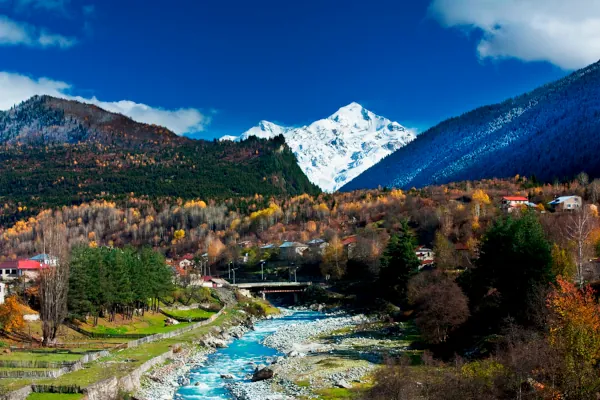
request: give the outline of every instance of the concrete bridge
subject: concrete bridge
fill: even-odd
[[[251,283],[243,283],[231,285],[232,286],[242,290],[247,290],[251,292],[257,293],[262,295],[263,299],[266,297],[266,294],[275,293],[294,293],[294,301],[297,301],[297,294],[305,291],[310,286],[312,286],[312,282],[253,282]]]

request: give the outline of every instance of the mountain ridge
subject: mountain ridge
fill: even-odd
[[[584,170],[593,176],[600,176],[600,162],[596,161],[600,136],[600,63],[595,63],[566,77],[500,103],[480,107],[442,122],[423,133],[413,142],[390,155],[340,189],[344,191],[382,186],[408,188],[447,183],[453,181],[469,180],[520,175],[534,175],[538,178],[547,181],[571,177]]]
[[[328,117],[300,127],[286,127],[264,120],[238,136],[227,135],[220,139],[242,141],[254,136],[261,138],[271,138],[281,134],[298,159],[301,168],[311,181],[325,191],[334,191],[390,153],[412,141],[416,136],[415,131],[406,128],[398,123],[375,114],[354,101],[338,110]]]

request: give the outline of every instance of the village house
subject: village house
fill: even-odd
[[[245,241],[241,241],[237,243],[238,247],[243,249],[251,247],[253,243],[251,241],[247,240]]]
[[[35,256],[30,258],[29,260],[36,261],[45,264],[49,266],[57,266],[58,262],[58,258],[47,254],[42,253],[44,254],[39,254]]]
[[[191,254],[185,254],[177,263],[177,267],[187,271],[194,267],[194,256]]]
[[[528,198],[521,196],[504,196],[502,200],[501,208],[506,212],[512,212],[516,209],[525,207],[529,205]]]
[[[307,244],[311,252],[322,255],[325,251],[325,250],[329,245],[329,243],[322,239],[314,239],[307,242]]]
[[[294,259],[303,256],[305,251],[310,247],[305,244],[297,242],[285,242],[279,246],[280,253],[280,257],[284,259]]]
[[[343,247],[346,252],[348,258],[352,258],[353,256],[354,251],[358,243],[358,239],[356,235],[352,235],[345,238],[341,242]]]
[[[421,262],[426,261],[433,261],[434,259],[434,254],[433,250],[424,246],[419,246],[415,251],[417,257]]]
[[[547,204],[555,211],[572,211],[581,209],[582,205],[582,198],[579,196],[562,196],[556,198],[552,201]]]
[[[230,284],[224,279],[218,278],[214,278],[210,276],[204,276],[202,279],[203,283],[202,285],[203,287],[216,288],[220,288]]]
[[[49,267],[47,265],[36,261],[28,260],[12,260],[0,263],[0,279],[5,280],[11,280],[23,276],[27,280],[33,280],[38,277],[41,269]]]

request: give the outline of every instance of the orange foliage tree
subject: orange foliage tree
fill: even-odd
[[[557,283],[547,298],[547,306],[550,312],[549,319],[549,341],[551,346],[560,352],[565,363],[565,369],[570,376],[570,381],[581,381],[582,372],[594,368],[600,358],[600,308],[594,297],[594,291],[588,286],[578,289],[575,284],[558,276]],[[585,386],[585,382],[581,382],[581,386]]]
[[[0,305],[0,324],[2,324],[2,330],[9,333],[12,332],[17,331],[23,328],[25,324],[23,314],[23,307],[16,296],[11,296],[6,299],[4,304]]]

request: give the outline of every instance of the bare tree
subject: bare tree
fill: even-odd
[[[575,244],[575,256],[577,268],[576,277],[576,281],[579,285],[583,285],[583,268],[590,250],[589,241],[590,234],[591,234],[597,223],[596,219],[587,207],[582,207],[581,210],[572,213],[566,222],[564,230],[566,238]]]
[[[600,179],[596,179],[591,182],[589,186],[589,190],[590,200],[594,203],[598,203],[600,200]]]
[[[42,322],[43,340],[42,344],[47,347],[55,342],[59,327],[67,316],[67,300],[69,284],[69,246],[67,240],[67,229],[62,220],[62,215],[58,212],[51,217],[41,222],[43,238],[42,242],[43,250],[56,260],[55,264],[41,269],[39,294],[40,298],[40,318]]]

